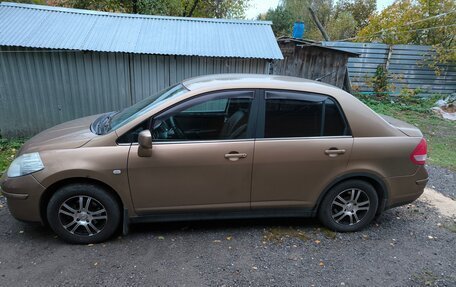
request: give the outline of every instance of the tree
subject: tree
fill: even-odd
[[[248,6],[250,0],[48,0],[47,5],[75,8],[112,12],[133,13],[155,15],[179,16],[188,17],[226,18],[244,18],[244,13]]]
[[[266,14],[258,16],[260,19],[273,21],[273,30],[277,36],[291,36],[292,30],[293,22],[298,21],[303,21],[305,25],[305,38],[316,40],[323,40],[322,36],[311,16],[308,8],[311,7],[312,9],[332,40],[342,39],[355,36],[357,31],[366,25],[370,16],[375,12],[375,0],[341,0],[334,6],[334,0],[282,0],[281,4],[275,9],[270,9]]]
[[[358,35],[358,41],[377,41],[389,44],[406,44],[429,45],[434,45],[452,41],[455,37],[456,31],[454,26],[448,26],[456,24],[456,13],[450,11],[456,10],[456,2],[453,0],[420,0],[416,1],[408,0],[398,0],[378,14],[372,17],[369,24],[359,31]],[[434,17],[438,15],[444,15],[442,16]]]
[[[294,20],[298,20],[303,21],[306,27],[305,37],[310,39],[317,40],[323,40],[322,36],[311,16],[308,8],[311,7],[320,21],[322,25],[326,28],[331,18],[331,14],[333,9],[333,0],[283,0],[284,3],[287,10],[291,11],[293,16]]]
[[[453,0],[398,0],[377,15],[371,17],[369,24],[359,31],[357,35],[356,41],[362,42],[371,41],[376,41],[388,44],[402,44],[433,45],[437,52],[433,66],[437,63],[456,62],[456,11],[456,2]]]
[[[14,0],[14,2],[18,3],[35,4],[46,5],[46,0]],[[11,2],[13,2],[12,0]]]
[[[196,10],[194,16],[197,17],[222,18],[245,18],[245,12],[249,5],[250,0],[202,0],[198,10]]]
[[[369,18],[375,13],[376,9],[376,0],[342,0],[337,3],[335,10],[335,17],[338,18],[339,14],[343,13],[350,14],[353,18],[356,23],[355,27],[356,32],[363,28],[369,24]],[[343,16],[344,18],[348,16]]]
[[[340,12],[327,24],[326,29],[332,40],[344,39],[352,37],[356,35],[356,31],[358,28],[357,23],[352,14],[344,11],[345,12]]]
[[[293,16],[283,5],[279,5],[274,9],[269,9],[265,15],[260,15],[258,18],[261,20],[267,20],[272,21],[273,25],[272,26],[273,31],[276,37],[285,36],[291,35],[292,27],[294,20]]]

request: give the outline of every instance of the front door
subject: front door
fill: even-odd
[[[152,157],[138,157],[138,145],[132,145],[129,155],[128,172],[133,202],[136,212],[140,214],[161,211],[185,211],[219,209],[248,209],[250,205],[251,177],[254,147],[252,119],[256,119],[255,106],[255,92],[235,90],[206,94],[185,102],[152,118],[150,129],[153,136]]]
[[[260,104],[258,135],[255,147],[252,194],[252,208],[281,208],[285,207],[312,208],[323,190],[330,182],[345,171],[352,148],[353,140],[343,114],[335,100],[328,96],[284,91],[266,91]]]

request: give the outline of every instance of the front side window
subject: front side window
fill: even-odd
[[[339,108],[333,99],[326,96],[299,93],[297,92],[286,92],[279,91],[275,92],[266,92],[265,101],[265,117],[264,138],[302,137],[333,136],[348,135],[347,126],[340,112]]]
[[[152,133],[154,141],[179,141],[212,140],[241,139],[247,138],[248,132],[248,125],[253,99],[253,92],[238,91],[220,95],[212,95],[198,99],[192,103],[185,103],[169,112],[157,117],[153,122],[153,126]]]

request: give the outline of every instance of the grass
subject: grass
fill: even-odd
[[[22,139],[15,139],[9,140],[0,138],[0,176],[4,173],[13,159],[17,151],[21,146],[24,142],[24,140]]]
[[[399,100],[395,103],[385,100],[377,100],[373,98],[361,97],[360,99],[378,113],[387,115],[405,121],[418,127],[423,133],[428,143],[428,162],[435,165],[447,168],[456,172],[456,122],[443,119],[430,110],[436,98],[427,100],[408,102],[402,102]]]

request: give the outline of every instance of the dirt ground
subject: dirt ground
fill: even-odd
[[[14,220],[9,213],[4,198],[0,198],[0,286],[106,286],[279,286],[456,286],[456,233],[455,201],[439,191],[453,192],[455,173],[445,170],[451,177],[433,176],[424,195],[416,203],[386,211],[368,228],[361,232],[340,234],[325,229],[315,219],[249,220],[146,224],[132,226],[130,234],[102,244],[80,246],[67,244],[58,239],[50,230],[37,225],[24,223]],[[431,173],[438,170],[430,168]]]

